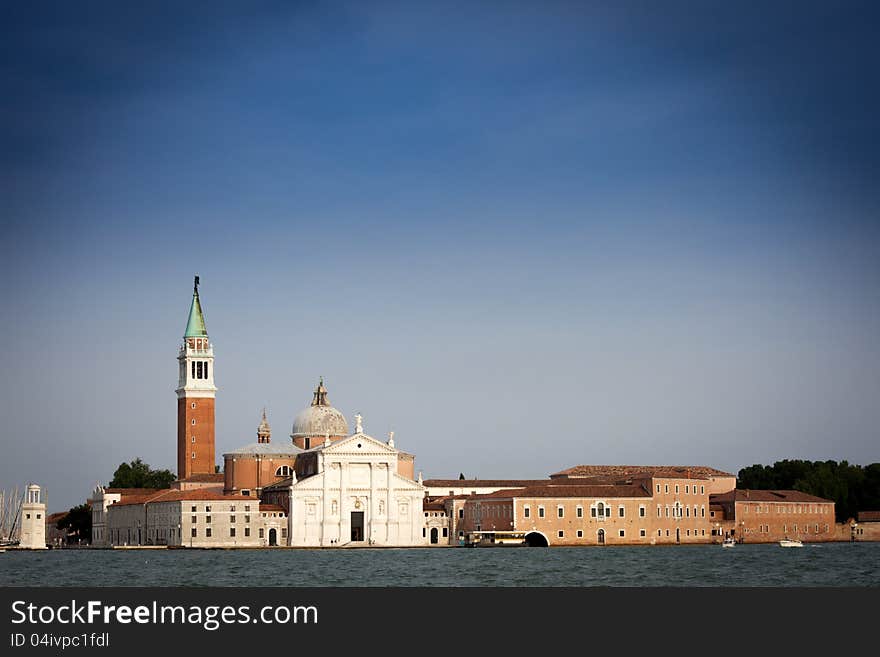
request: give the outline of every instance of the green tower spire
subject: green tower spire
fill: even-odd
[[[207,337],[204,317],[199,298],[198,291],[199,277],[197,274],[194,279],[194,288],[193,297],[188,320],[184,337]]]

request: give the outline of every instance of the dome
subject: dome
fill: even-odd
[[[338,410],[331,406],[327,400],[327,392],[322,380],[314,393],[314,397],[310,406],[299,413],[294,420],[292,430],[291,437],[295,439],[305,437],[323,437],[328,434],[332,437],[348,435],[348,426],[344,415]]]

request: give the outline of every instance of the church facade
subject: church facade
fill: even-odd
[[[263,489],[265,501],[286,508],[289,519],[289,545],[301,547],[325,547],[358,545],[397,546],[416,546],[425,544],[422,504],[426,493],[424,486],[399,472],[400,453],[394,446],[393,437],[386,443],[363,433],[360,416],[356,416],[357,426],[354,434],[332,443],[328,436],[324,443],[300,455],[295,475],[288,480]]]

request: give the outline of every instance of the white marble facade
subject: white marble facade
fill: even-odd
[[[421,484],[398,474],[398,450],[360,431],[337,442],[327,442],[316,448],[316,473],[291,484],[289,491],[290,502],[288,544],[293,547],[316,546],[328,547],[387,546],[413,546],[426,544],[423,535],[424,519],[422,505],[425,489]]]

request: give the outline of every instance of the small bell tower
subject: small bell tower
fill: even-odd
[[[266,416],[266,410],[264,407],[262,414],[262,418],[257,430],[258,443],[262,444],[266,444],[270,443],[271,429]]]
[[[198,291],[199,276],[195,276],[192,302],[183,341],[178,353],[179,369],[179,381],[176,391],[178,399],[178,479],[184,479],[197,474],[213,474],[215,470],[215,408],[214,361],[213,347],[208,337]]]

